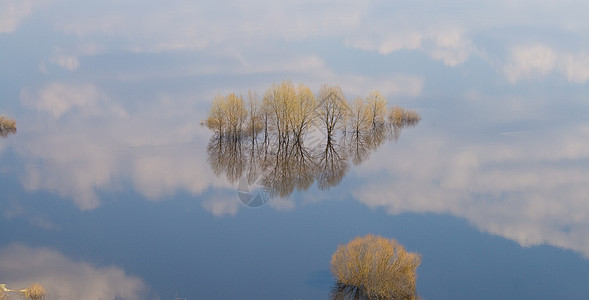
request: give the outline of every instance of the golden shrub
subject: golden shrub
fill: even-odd
[[[395,127],[415,126],[421,119],[421,117],[417,111],[404,109],[398,106],[394,106],[390,109],[388,118],[390,123]]]
[[[0,115],[0,137],[6,137],[10,134],[12,134],[16,133],[16,121],[7,117],[3,115]]]
[[[393,124],[393,126],[399,127],[403,126],[405,110],[404,109],[400,107],[395,105],[390,109],[389,116],[389,122]]]
[[[395,240],[369,234],[364,237],[357,237],[345,245],[340,245],[332,256],[331,263],[331,270],[337,281],[337,286],[332,296],[338,297],[346,294],[352,298],[377,299],[414,299],[416,295],[416,271],[421,262],[420,254],[408,252]]]
[[[34,283],[32,285],[27,288],[23,291],[23,295],[25,299],[35,300],[39,300],[44,299],[44,298],[46,294],[45,290],[40,284]]]
[[[415,111],[407,110],[405,113],[404,117],[404,121],[406,125],[410,126],[414,126],[415,125],[421,120],[421,116]]]

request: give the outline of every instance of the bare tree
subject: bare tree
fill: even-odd
[[[339,126],[343,126],[347,116],[349,108],[345,98],[343,92],[339,86],[333,86],[323,85],[320,90],[319,94],[318,117],[326,131],[328,140],[332,139],[335,131]]]
[[[294,105],[296,101],[296,91],[294,86],[291,81],[282,81],[279,85],[273,84],[271,88],[264,94],[263,104],[266,108],[277,132],[278,138],[280,142],[288,142],[289,140],[290,129],[292,114],[293,116]]]
[[[293,112],[290,119],[291,127],[293,135],[296,141],[300,141],[302,136],[314,122],[316,119],[316,99],[310,88],[301,83],[296,90],[296,95],[293,107]]]
[[[238,138],[242,136],[243,132],[243,126],[247,118],[247,111],[246,106],[241,95],[236,95],[235,93],[231,93],[225,97],[225,103],[225,114],[226,122],[229,127],[229,134],[233,137]]]
[[[258,99],[257,93],[253,91],[248,91],[248,100],[247,107],[248,115],[246,124],[247,130],[247,134],[252,137],[252,141],[256,140],[258,135],[263,128],[263,113],[261,105]]]
[[[222,136],[225,131],[225,119],[224,115],[225,111],[225,102],[223,96],[217,95],[214,100],[206,120],[206,124],[208,128],[214,130],[218,135]]]
[[[379,91],[375,90],[370,93],[366,100],[368,119],[373,128],[379,127],[384,125],[387,112],[387,100]]]
[[[236,138],[240,138],[243,134],[243,127],[248,116],[248,112],[242,96],[239,96],[234,93],[229,94],[224,96],[220,95],[216,96],[206,121],[207,127],[216,131],[221,136]]]
[[[369,123],[368,121],[369,117],[368,110],[365,100],[361,97],[357,97],[350,106],[349,119],[350,126],[353,133],[358,136],[362,132],[366,131],[368,127]]]

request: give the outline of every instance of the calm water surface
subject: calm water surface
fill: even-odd
[[[329,271],[330,257],[339,245],[369,233],[397,239],[410,251],[422,254],[416,289],[424,299],[584,299],[589,297],[589,29],[586,1],[461,2],[453,1],[296,1],[196,1],[102,1],[0,1],[0,113],[16,119],[18,132],[0,140],[0,282],[19,289],[37,281],[46,287],[49,299],[325,299],[335,282]],[[340,85],[350,101],[377,88],[392,104],[419,111],[423,120],[367,152],[361,163],[348,155],[332,185],[319,180],[282,187],[285,191],[258,207],[246,206],[238,195],[244,184],[214,163],[217,154],[209,149],[212,133],[201,125],[216,94],[262,92],[284,79],[303,82],[317,93],[322,84]]]

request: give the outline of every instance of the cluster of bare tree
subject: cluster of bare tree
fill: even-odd
[[[417,299],[416,288],[416,271],[421,262],[420,254],[408,252],[395,240],[369,234],[363,237],[357,237],[345,245],[340,245],[332,256],[331,263],[331,271],[337,280],[336,285],[332,290],[331,299]]]
[[[339,86],[323,85],[316,97],[308,87],[303,84],[296,86],[290,81],[283,81],[279,84],[274,84],[265,92],[261,102],[255,92],[249,92],[246,99],[242,96],[233,93],[217,96],[214,101],[206,121],[206,125],[220,136],[233,139],[240,139],[248,136],[255,140],[261,132],[264,136],[264,142],[273,137],[282,143],[301,142],[306,132],[313,127],[317,127],[324,131],[328,140],[333,138],[338,130],[345,134],[349,132],[358,134],[388,126],[399,127],[409,124],[416,124],[421,119],[416,111],[408,111],[397,106],[388,109],[386,98],[377,91],[373,91],[366,97],[357,97],[351,104],[347,101],[342,90]]]
[[[205,124],[215,132],[208,145],[208,162],[217,176],[224,174],[232,184],[245,177],[249,186],[255,182],[264,187],[271,196],[286,197],[296,190],[306,190],[316,181],[320,189],[327,189],[338,184],[347,172],[351,162],[356,165],[368,158],[369,154],[387,140],[398,140],[402,128],[416,125],[420,119],[419,113],[395,106],[389,109],[385,98],[377,91],[372,92],[365,98],[358,97],[351,104],[347,102],[340,87],[324,85],[316,98],[309,88],[302,84],[295,86],[291,81],[284,81],[267,89],[261,102],[255,92],[249,92],[246,98],[233,93],[223,96],[216,96]]]
[[[255,139],[227,138],[217,133],[210,139],[207,151],[209,164],[217,176],[225,175],[230,182],[234,183],[245,177],[249,186],[255,182],[265,187],[270,196],[286,197],[296,190],[301,191],[307,190],[316,181],[320,189],[326,189],[338,185],[349,169],[351,162],[355,165],[359,164],[368,158],[370,154],[386,141],[395,140],[399,138],[401,130],[405,125],[397,126],[379,126],[363,131],[356,131],[352,134],[342,135],[336,138],[325,138],[324,133],[314,130],[315,143],[295,142],[288,142],[289,136],[285,136],[287,142],[281,142],[279,138],[266,138],[264,142]]]
[[[17,129],[16,128],[16,121],[7,117],[3,115],[0,115],[0,137],[4,138],[11,134],[12,134],[16,133]]]

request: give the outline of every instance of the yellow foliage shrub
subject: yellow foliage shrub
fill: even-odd
[[[0,115],[0,137],[6,137],[10,134],[12,134],[16,133],[16,121],[7,117],[3,115]]]
[[[420,254],[408,252],[395,240],[369,234],[364,237],[357,237],[345,245],[340,245],[332,256],[331,263],[331,271],[337,280],[337,287],[334,292],[337,298],[344,298],[341,294],[356,295],[351,298],[384,299],[414,299],[416,295],[416,271],[421,262]]]

